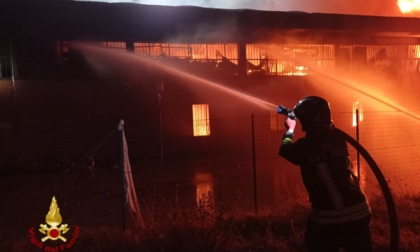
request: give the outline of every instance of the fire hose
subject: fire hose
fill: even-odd
[[[379,167],[372,157],[364,147],[357,141],[349,135],[343,131],[337,128],[335,128],[345,140],[355,148],[363,157],[368,164],[375,176],[378,182],[383,194],[387,208],[389,220],[390,228],[390,252],[397,252],[399,248],[399,228],[397,214],[395,205],[392,194],[384,176],[381,171]]]
[[[391,191],[386,180],[379,167],[375,161],[366,149],[357,141],[345,132],[335,127],[334,129],[339,133],[342,138],[356,149],[362,156],[365,160],[371,169],[375,176],[378,182],[385,200],[386,205],[388,214],[390,229],[390,252],[397,252],[399,248],[399,228],[397,214],[395,205]],[[279,106],[277,110],[278,114],[283,114],[287,116],[292,119],[297,119],[293,111],[282,106]]]

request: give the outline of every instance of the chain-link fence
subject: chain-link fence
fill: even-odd
[[[142,195],[159,192],[169,201],[184,206],[194,205],[202,193],[210,191],[234,207],[248,209],[276,206],[286,200],[307,197],[301,180],[299,168],[288,162],[278,155],[278,148],[285,129],[283,124],[285,118],[281,115],[274,115],[277,126],[273,128],[273,115],[255,115],[225,118],[211,118],[210,123],[210,136],[193,137],[193,121],[176,121],[168,123],[126,123],[126,134],[130,158],[133,168],[135,184]],[[70,171],[88,168],[98,172],[107,167],[119,168],[119,142],[115,123],[115,129],[76,127],[62,129],[42,128],[29,131],[15,130],[8,133],[4,140],[4,146],[10,146],[2,155],[10,154],[20,158],[9,169],[32,169],[37,172],[41,172],[42,165],[51,166],[48,171]],[[420,189],[418,182],[420,172],[417,167],[420,157],[420,133],[418,129],[419,121],[399,112],[365,112],[364,119],[359,125],[359,141],[367,150],[378,164],[395,196],[407,196],[419,195]],[[361,156],[359,165],[362,184],[368,194],[381,195],[376,178]],[[352,113],[336,112],[332,115],[336,126],[356,139],[356,128],[352,126]],[[349,145],[350,154],[357,174],[357,151]],[[296,138],[305,136],[298,126],[295,134]],[[180,129],[176,133],[168,131],[168,127],[172,129]]]
[[[211,132],[209,136],[192,137],[192,121],[174,122],[171,127],[191,128],[191,135],[167,136],[160,136],[155,127],[147,133],[138,125],[127,130],[127,138],[131,139],[130,160],[154,160],[147,164],[138,161],[135,169],[150,171],[149,176],[153,176],[153,168],[158,161],[161,165],[165,179],[161,178],[154,181],[164,181],[170,193],[167,197],[174,198],[177,193],[177,202],[182,201],[180,191],[189,191],[188,197],[200,197],[200,188],[205,188],[230,203],[232,207],[251,209],[257,206],[261,208],[275,206],[286,200],[304,197],[305,193],[301,180],[299,168],[289,163],[278,155],[278,148],[285,129],[283,125],[284,117],[278,114],[279,127],[275,131],[272,127],[272,115],[251,115],[247,117],[225,118],[215,118],[210,121]],[[420,188],[417,182],[420,177],[420,172],[415,164],[419,161],[420,133],[417,129],[419,122],[399,112],[365,112],[363,121],[359,122],[359,137],[356,136],[356,127],[352,127],[352,113],[333,113],[333,119],[336,126],[360,142],[370,154],[379,166],[395,196],[419,195]],[[369,196],[381,196],[380,188],[375,177],[367,163],[360,156],[360,161],[357,165],[357,151],[349,144],[349,150],[355,173],[360,176],[362,185]],[[295,134],[296,138],[304,136],[298,126]],[[137,177],[140,182],[138,186],[142,187],[143,178]],[[149,158],[143,157],[147,154]]]

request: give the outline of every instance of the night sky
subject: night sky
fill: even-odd
[[[368,1],[362,0],[334,1],[324,0],[284,0],[280,1],[274,0],[262,0],[258,1],[250,0],[234,0],[230,1],[218,0],[98,0],[97,2],[107,2],[111,3],[124,2],[129,2],[141,4],[160,5],[165,5],[180,6],[184,5],[226,9],[250,9],[261,10],[284,11],[299,11],[311,13],[330,13],[343,14],[366,15],[380,16],[419,17],[420,15],[420,3],[414,3],[416,0],[389,0],[391,1],[375,0]],[[400,9],[399,5],[404,5],[413,11],[406,13],[402,13]]]

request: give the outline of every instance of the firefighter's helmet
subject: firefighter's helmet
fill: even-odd
[[[329,103],[324,99],[320,97],[316,96],[309,96],[300,100],[295,106],[293,110],[294,113],[299,120],[301,124],[303,131],[310,131],[316,129],[328,127],[332,124],[330,108]]]

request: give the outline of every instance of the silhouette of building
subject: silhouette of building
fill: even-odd
[[[132,130],[141,143],[134,143],[140,161],[158,161],[165,157],[199,156],[210,150],[221,153],[231,150],[232,144],[217,148],[220,138],[216,141],[210,138],[190,139],[196,133],[228,135],[235,127],[207,125],[208,119],[249,114],[247,101],[226,109],[226,104],[232,102],[228,96],[215,94],[198,84],[184,84],[191,74],[236,90],[258,94],[268,101],[277,102],[278,96],[293,86],[304,86],[309,76],[319,71],[337,70],[351,72],[361,68],[370,71],[376,71],[394,76],[409,75],[411,84],[418,81],[420,54],[420,19],[409,18],[348,15],[314,13],[212,9],[188,6],[176,7],[145,5],[125,3],[105,3],[66,1],[25,1],[3,0],[0,4],[0,74],[2,157],[4,162],[18,162],[15,158],[17,152],[31,160],[47,155],[64,155],[53,147],[37,149],[33,142],[42,139],[41,146],[61,146],[74,156],[82,154],[71,152],[72,146],[62,146],[67,141],[76,146],[73,130],[80,129],[78,133],[93,138],[86,145],[92,144],[123,116],[127,123],[127,134],[130,134],[130,125],[141,124],[143,130]],[[72,45],[76,42],[88,42],[100,47],[146,59],[151,62],[164,63],[182,70],[184,76],[177,76],[163,69],[156,69],[149,64],[129,65],[125,60],[110,62],[105,67],[95,62]],[[176,147],[180,137],[189,137],[186,141],[192,147],[181,150]],[[199,119],[192,119],[192,105],[206,104],[197,108]],[[55,141],[51,136],[58,128],[60,132]],[[199,140],[204,148],[199,150],[194,147]],[[286,98],[291,100],[299,98],[297,94]],[[91,129],[83,131],[80,123]]]

